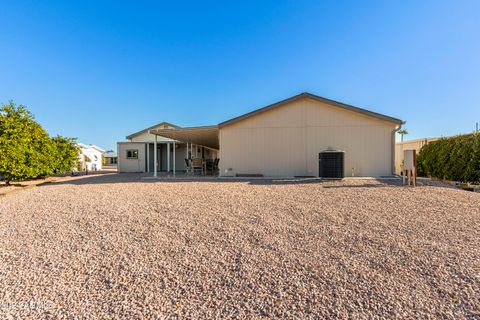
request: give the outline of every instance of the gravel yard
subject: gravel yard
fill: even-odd
[[[203,181],[141,180],[138,175],[114,174],[102,176],[87,176],[40,186],[0,199],[0,318],[24,319],[121,318],[129,319],[188,318],[348,318],[398,317],[405,318],[480,318],[480,194],[436,186],[404,187],[390,181],[352,180],[337,182],[299,181]]]

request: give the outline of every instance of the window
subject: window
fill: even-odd
[[[138,149],[133,149],[135,150],[131,149],[133,150],[126,150],[126,153],[127,159],[138,159]]]
[[[117,164],[117,158],[116,157],[112,157],[111,160],[111,164]]]

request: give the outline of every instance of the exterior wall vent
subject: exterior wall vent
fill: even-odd
[[[326,150],[319,153],[319,177],[326,178],[340,179],[344,178],[344,164],[345,152],[336,150]]]

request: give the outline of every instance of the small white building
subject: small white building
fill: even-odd
[[[83,172],[86,168],[89,171],[98,171],[102,169],[102,156],[106,151],[95,145],[89,144],[91,145],[86,145],[81,143],[77,143],[80,149],[79,160],[79,170]]]

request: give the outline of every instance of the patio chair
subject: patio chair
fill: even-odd
[[[220,160],[219,158],[215,158],[213,166],[213,173],[211,174],[215,174],[219,173],[219,169],[218,164],[219,166],[219,160]]]
[[[213,175],[214,171],[214,159],[206,159],[205,162],[205,168],[206,174],[210,174]]]
[[[194,176],[195,174],[195,173],[199,171],[203,176],[204,172],[204,166],[203,159],[199,158],[192,158],[191,161],[191,170]]]
[[[187,175],[190,174],[191,170],[192,170],[191,166],[191,162],[190,159],[185,158],[186,168],[186,173]]]

